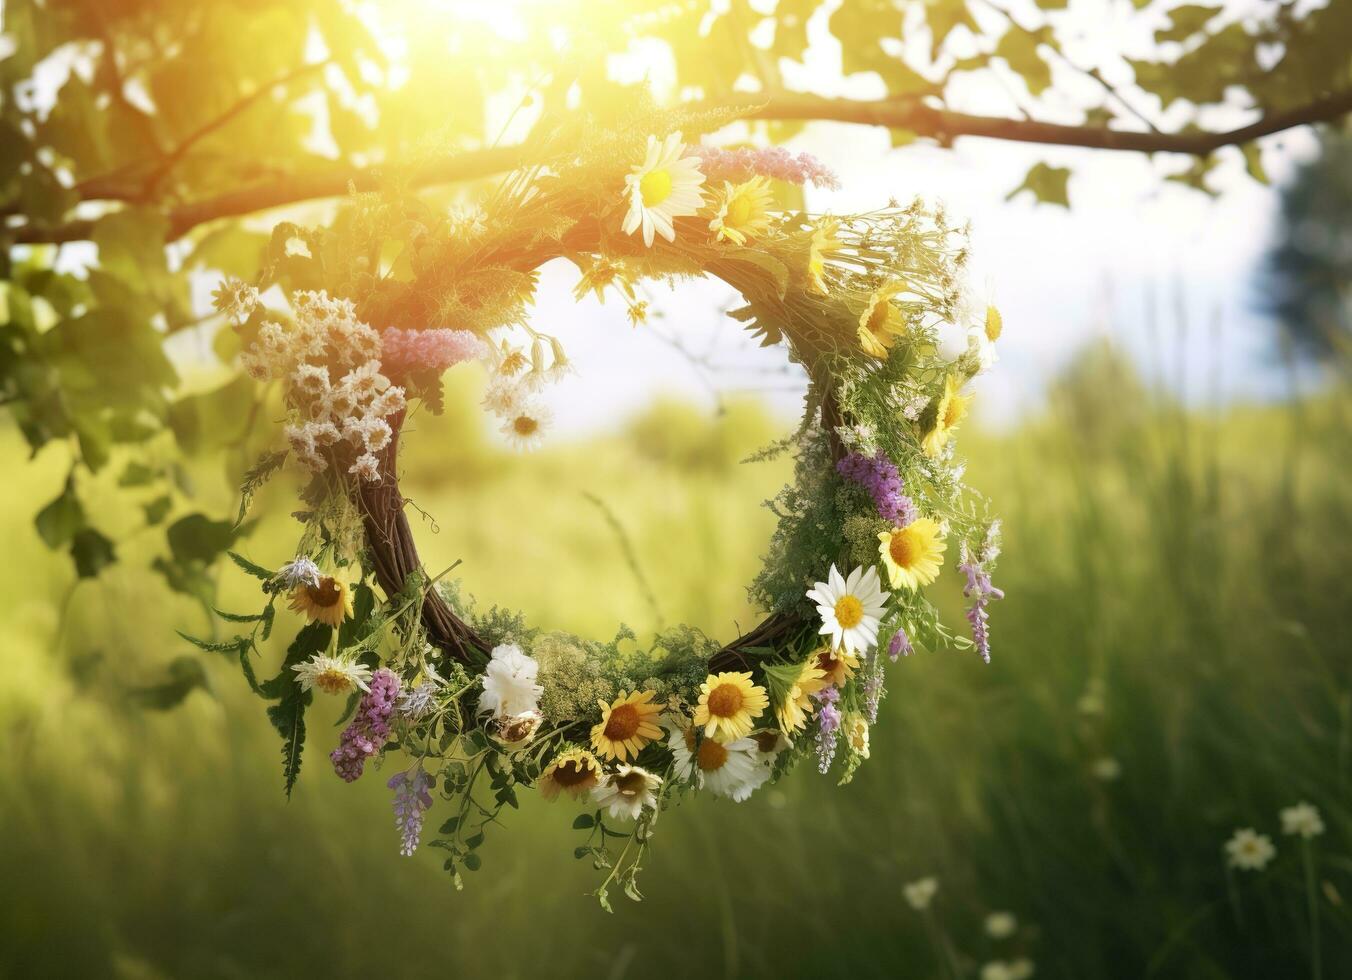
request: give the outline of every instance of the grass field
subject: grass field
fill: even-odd
[[[341,784],[322,758],[338,735],[319,708],[296,795],[284,801],[275,735],[229,662],[203,659],[211,685],[168,713],[139,710],[127,697],[188,651],[172,631],[208,629],[203,613],[145,569],[153,550],[132,512],[101,515],[125,563],[72,592],[67,559],[44,552],[30,521],[66,478],[55,452],[24,465],[18,435],[0,431],[0,457],[11,462],[3,516],[0,772],[0,975],[159,977],[483,977],[812,976],[1001,977],[990,962],[1031,959],[1040,978],[1352,976],[1352,695],[1348,398],[1338,393],[1293,406],[1231,410],[1222,419],[1183,411],[1094,356],[1053,391],[1047,411],[1006,436],[963,433],[971,480],[1005,516],[1006,546],[996,579],[1009,596],[993,608],[994,663],[951,651],[924,651],[892,668],[870,761],[844,789],[804,768],[742,805],[702,798],[663,816],[639,905],[622,900],[608,916],[586,895],[598,878],[574,858],[569,816],[532,798],[485,844],[483,868],[457,894],[433,852],[400,859],[387,792],[378,780]],[[436,570],[462,556],[465,586],[550,626],[608,638],[621,620],[641,631],[683,620],[725,637],[755,616],[743,598],[773,524],[759,504],[787,478],[785,463],[737,465],[783,428],[746,404],[713,421],[678,405],[660,405],[616,435],[523,460],[503,455],[454,422],[427,419],[404,486],[437,524],[423,524],[424,557]],[[245,548],[263,563],[286,557],[290,486],[278,485],[259,502],[268,517]],[[1227,871],[1221,848],[1238,826],[1271,835],[1278,855],[1263,872]],[[1282,833],[1277,811],[1301,799],[1319,806],[1328,831],[1309,845]],[[919,913],[903,899],[903,884],[927,875],[940,883],[932,905]],[[606,510],[626,529],[655,601],[626,566]],[[253,605],[249,579],[223,572],[222,607]],[[218,512],[232,503],[213,465],[197,481]],[[982,926],[995,910],[1018,917],[1014,935],[996,940]],[[959,585],[951,572],[940,593],[954,625],[961,625]]]

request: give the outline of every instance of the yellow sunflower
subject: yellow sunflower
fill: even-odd
[[[901,313],[891,301],[892,297],[905,288],[905,284],[897,280],[892,280],[873,292],[859,320],[858,337],[862,349],[871,356],[885,358],[889,349],[893,346],[898,336],[904,332],[905,323]]]
[[[945,448],[953,433],[966,416],[971,396],[964,396],[959,393],[960,383],[955,376],[949,375],[946,380],[944,393],[939,399],[933,427],[924,437],[922,444],[924,451],[931,456],[936,456]]]
[[[815,657],[809,657],[802,665],[795,680],[783,697],[775,712],[780,728],[785,735],[804,728],[813,710],[811,695],[827,686],[824,672],[819,666]]]
[[[348,583],[342,579],[332,576],[322,576],[317,585],[299,584],[291,593],[290,609],[304,613],[310,622],[322,622],[336,629],[353,611],[353,598]]]
[[[828,646],[819,651],[814,658],[815,665],[821,670],[825,679],[824,684],[841,688],[860,666],[860,660],[855,652],[844,649],[834,650]]]
[[[934,581],[938,576],[946,546],[946,542],[936,522],[929,518],[919,518],[902,528],[879,533],[880,547],[879,551],[893,587],[917,589]]]
[[[592,753],[580,747],[574,747],[559,753],[541,775],[538,785],[541,796],[548,801],[554,801],[562,790],[575,799],[581,798],[600,782],[601,765]]]
[[[807,268],[809,290],[819,295],[827,295],[829,290],[825,277],[825,262],[827,257],[842,247],[843,242],[836,238],[836,233],[839,229],[839,220],[829,217],[821,217],[814,227],[809,246],[809,256]]]
[[[717,241],[728,240],[737,245],[744,245],[748,239],[762,234],[769,229],[769,209],[773,200],[768,178],[758,175],[747,181],[737,185],[726,182],[714,201],[714,216],[709,225]]]
[[[770,704],[764,687],[753,684],[751,672],[723,672],[716,675],[710,674],[701,686],[699,700],[694,719],[696,726],[703,726],[705,736],[731,741],[745,737],[751,732],[754,721]]]
[[[645,690],[629,694],[622,690],[613,703],[600,702],[602,719],[591,731],[591,742],[604,759],[617,759],[621,762],[636,757],[645,744],[661,737],[662,733],[655,721],[663,707],[650,703],[656,692]]]

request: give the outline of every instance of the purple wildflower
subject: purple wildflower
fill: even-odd
[[[361,699],[355,716],[341,734],[339,746],[331,752],[330,758],[338,775],[348,782],[353,782],[362,775],[365,761],[382,749],[389,734],[390,722],[401,687],[399,676],[382,667],[372,675],[369,692]]]
[[[826,774],[829,770],[837,748],[838,733],[842,723],[842,717],[837,705],[839,693],[833,685],[813,695],[820,704],[818,712],[819,730],[816,739],[816,748],[819,772]]]
[[[438,376],[457,362],[484,357],[488,351],[487,344],[471,331],[439,328],[425,330],[390,328],[382,331],[381,371],[393,380],[410,374],[430,372]]]
[[[914,502],[902,492],[902,483],[897,467],[881,452],[869,457],[853,451],[838,461],[836,468],[843,477],[863,487],[873,499],[880,516],[897,528],[903,528],[920,516]]]
[[[725,180],[736,182],[744,181],[757,174],[801,185],[807,183],[826,189],[839,189],[841,185],[836,175],[815,157],[807,153],[800,153],[795,156],[783,147],[725,149],[701,145],[695,148],[701,160],[701,169],[710,181]]]
[[[901,656],[909,656],[913,651],[913,646],[904,629],[898,627],[888,646],[888,656],[894,663]]]
[[[395,774],[386,785],[395,792],[393,807],[397,825],[401,834],[400,855],[411,856],[418,847],[425,813],[432,806],[433,800],[428,790],[430,779],[420,766],[412,776],[405,772]]]
[[[967,580],[963,590],[965,596],[974,600],[965,613],[971,627],[973,642],[984,663],[989,663],[991,659],[987,607],[990,601],[1004,598],[1003,591],[993,586],[990,574],[978,558],[970,555],[965,555],[964,560],[958,567],[966,576]]]

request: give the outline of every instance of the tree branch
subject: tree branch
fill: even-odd
[[[936,108],[916,98],[864,101],[793,94],[741,98],[684,106],[692,111],[730,107],[746,118],[765,120],[832,121],[906,129],[924,137],[946,140],[966,136],[1040,144],[1147,153],[1165,152],[1205,156],[1222,147],[1239,144],[1303,125],[1336,120],[1352,112],[1352,91],[1328,94],[1301,107],[1265,114],[1253,123],[1223,133],[1197,130],[1174,133],[1144,132],[972,115]],[[267,181],[166,210],[170,239],[177,239],[200,224],[221,218],[236,217],[282,206],[377,188],[383,173],[404,169],[394,166],[361,169],[339,166]],[[469,151],[409,169],[407,179],[414,187],[484,178],[532,163],[537,144],[529,143]],[[26,225],[8,230],[12,243],[52,243],[88,239],[94,222],[82,220],[51,227]],[[110,193],[103,200],[143,203],[134,197]]]

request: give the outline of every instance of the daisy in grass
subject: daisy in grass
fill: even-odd
[[[353,614],[353,597],[348,583],[342,579],[334,576],[321,576],[317,585],[299,584],[292,590],[289,608],[304,614],[310,622],[321,622],[333,627],[339,626],[345,618]]]
[[[918,589],[934,581],[939,574],[947,542],[934,519],[921,517],[902,528],[895,528],[878,534],[879,552],[887,571],[890,583],[895,588]]]
[[[519,451],[534,451],[542,445],[544,435],[553,420],[552,412],[545,406],[527,399],[521,399],[513,406],[504,421],[501,430],[513,448]]]
[[[861,566],[854,569],[847,578],[843,578],[833,563],[826,582],[817,582],[807,595],[817,606],[823,621],[820,634],[830,634],[832,649],[842,648],[851,653],[865,652],[876,644],[880,617],[885,610],[889,593],[881,590],[876,570],[872,567],[865,569]]]
[[[700,687],[700,695],[694,718],[695,725],[703,727],[706,738],[720,738],[729,742],[749,735],[753,727],[753,723],[770,704],[765,688],[753,684],[751,672],[723,672],[716,675],[709,675]]]
[[[839,221],[827,215],[818,220],[814,226],[809,245],[809,256],[807,266],[808,290],[822,296],[829,294],[829,288],[825,276],[825,259],[844,245],[836,236],[839,226]]]
[[[1238,869],[1257,871],[1262,870],[1276,856],[1276,849],[1267,835],[1259,834],[1251,828],[1243,828],[1235,831],[1224,847],[1230,866]]]
[[[897,337],[905,331],[905,320],[891,299],[906,287],[901,281],[892,280],[873,292],[860,318],[857,334],[862,349],[872,357],[885,358],[889,349],[894,345]]]
[[[960,384],[956,376],[950,375],[946,380],[944,393],[940,396],[933,426],[922,440],[922,448],[930,456],[937,456],[947,445],[953,433],[966,416],[971,396],[964,396],[959,393]]]
[[[821,669],[814,656],[810,658],[801,665],[791,685],[776,708],[775,712],[782,733],[786,735],[805,728],[808,719],[814,711],[814,704],[811,696],[826,686],[825,672]]]
[[[490,713],[499,720],[538,711],[538,703],[544,688],[537,683],[539,664],[535,659],[527,655],[516,644],[502,644],[493,649],[483,679],[483,691],[479,697],[478,708],[481,713]]]
[[[656,791],[663,781],[660,777],[640,767],[622,764],[615,772],[606,776],[603,782],[591,789],[593,800],[601,807],[607,809],[612,818],[638,819],[645,807],[655,808],[657,803]]]
[[[769,229],[769,209],[773,201],[769,181],[763,176],[758,175],[743,183],[736,185],[726,182],[722,191],[718,193],[714,205],[714,216],[709,225],[718,241],[728,240],[737,245],[744,245],[748,239],[764,233]]]
[[[1308,802],[1301,802],[1283,809],[1279,813],[1283,833],[1287,835],[1297,835],[1308,840],[1324,833],[1325,827],[1318,809]]]
[[[819,651],[815,656],[815,664],[823,673],[826,685],[842,688],[846,682],[860,666],[859,657],[851,651],[827,647]]]
[[[541,775],[538,785],[542,797],[551,801],[556,799],[562,790],[574,799],[580,799],[599,784],[601,769],[599,761],[588,751],[579,747],[573,747],[558,754]]]
[[[316,688],[327,694],[343,694],[358,690],[369,692],[369,682],[372,676],[372,670],[352,657],[317,654],[307,661],[294,665],[292,669],[297,675],[297,681],[304,692]]]
[[[626,179],[626,194],[629,199],[629,209],[621,225],[624,234],[633,234],[641,229],[645,246],[651,247],[655,232],[671,243],[676,238],[673,220],[677,217],[695,215],[705,203],[700,187],[706,179],[698,168],[700,157],[686,155],[680,132],[673,132],[660,142],[655,136],[649,135],[645,160]]]
[[[602,714],[601,721],[591,729],[592,744],[603,758],[624,761],[628,758],[634,758],[648,742],[661,738],[662,733],[655,720],[662,710],[662,706],[651,703],[656,692],[645,690],[629,694],[624,691],[610,705],[599,701]]]

